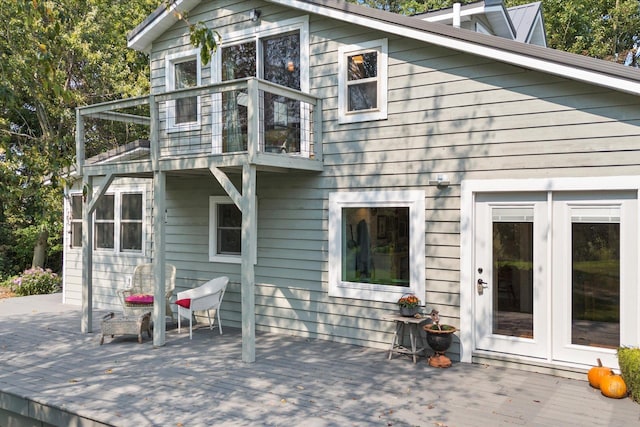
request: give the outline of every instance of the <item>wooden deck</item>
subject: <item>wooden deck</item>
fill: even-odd
[[[145,334],[144,344],[138,344],[136,336],[105,338],[105,345],[99,346],[98,321],[92,334],[80,334],[80,308],[57,305],[30,309],[29,297],[0,301],[0,425],[41,426],[210,426],[214,425],[311,426],[626,426],[640,425],[640,406],[629,399],[615,400],[605,398],[585,382],[509,369],[458,363],[449,369],[430,368],[422,358],[415,366],[408,356],[396,356],[387,361],[387,352],[329,342],[257,333],[256,363],[246,364],[241,361],[241,335],[238,329],[225,328],[222,336],[206,327],[196,330],[190,342],[187,330],[168,329],[166,346],[155,348]],[[21,412],[26,418],[9,415],[7,410]],[[30,424],[27,417],[41,420]],[[24,310],[14,309],[18,302]]]

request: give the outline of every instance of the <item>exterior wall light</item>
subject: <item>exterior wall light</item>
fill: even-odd
[[[250,13],[250,20],[253,22],[258,22],[261,16],[261,10],[257,9],[253,9]]]

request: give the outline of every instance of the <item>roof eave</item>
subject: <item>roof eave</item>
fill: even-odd
[[[184,13],[191,10],[201,2],[201,0],[175,0],[169,5],[161,5],[140,24],[127,35],[128,47],[138,51],[148,53],[154,40],[175,24],[179,19],[176,12]]]
[[[493,59],[515,65],[617,90],[617,91],[640,95],[640,74],[638,70],[601,60],[535,45],[530,45],[512,40],[430,22],[336,0],[268,0],[272,2],[327,17],[410,38],[468,53]]]

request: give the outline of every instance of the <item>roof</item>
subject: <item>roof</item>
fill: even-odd
[[[510,19],[509,13],[504,5],[502,0],[483,0],[475,2],[460,5],[459,18],[462,20],[470,20],[475,16],[483,15],[489,23],[494,34],[498,36],[511,39],[515,39],[516,35],[516,31]],[[453,25],[455,11],[454,7],[449,7],[414,15],[414,16],[426,21]]]
[[[465,4],[460,6],[459,16],[461,20],[469,20],[477,16],[483,16],[490,24],[493,34],[525,43],[531,43],[546,46],[546,37],[543,24],[541,2],[532,3],[506,8],[502,0],[483,0]],[[417,14],[412,16],[426,21],[442,23],[453,26],[454,16],[454,7],[448,7]]]
[[[536,2],[518,6],[511,7],[507,9],[510,17],[515,29],[516,35],[516,40],[521,42],[530,43],[533,38],[534,41],[536,36],[535,32],[542,32],[541,37],[545,40],[543,45],[546,46],[546,38],[544,30],[544,26],[542,20],[542,2]]]
[[[351,3],[341,0],[267,0],[268,2],[346,22],[444,47],[538,71],[593,84],[640,96],[640,70],[615,63],[521,42],[422,20]],[[129,46],[137,50],[148,51],[153,41],[178,20],[172,13],[163,7],[158,9],[129,35]],[[199,4],[201,0],[176,0],[172,7],[187,11]]]

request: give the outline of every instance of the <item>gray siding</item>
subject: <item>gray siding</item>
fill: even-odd
[[[122,310],[115,290],[124,288],[127,284],[128,277],[132,274],[135,266],[150,261],[152,253],[152,202],[152,186],[150,180],[126,178],[115,179],[106,194],[116,191],[135,189],[141,189],[144,193],[145,204],[143,226],[145,230],[145,237],[142,253],[116,253],[111,251],[99,250],[93,250],[93,304],[95,308]],[[65,303],[81,305],[82,295],[82,248],[70,248],[70,234],[65,232],[64,239],[64,295]],[[81,192],[80,187],[81,183],[77,183],[71,192]],[[68,232],[69,222],[67,219],[64,230]],[[101,183],[97,182],[93,187],[97,187]]]
[[[421,297],[429,308],[437,308],[446,322],[459,326],[460,306],[460,183],[466,179],[510,179],[579,176],[631,175],[639,173],[640,102],[637,97],[410,40],[311,15],[310,20],[310,93],[323,99],[325,171],[319,175],[258,173],[258,262],[256,268],[256,329],[383,348],[390,343],[393,324],[379,320],[386,312],[397,309],[394,304],[328,297],[328,196],[333,191],[395,189],[424,190],[426,199],[426,294]],[[232,281],[222,307],[224,325],[240,326],[239,265],[208,262],[208,196],[225,194],[213,177],[167,177],[167,261],[177,265],[177,288],[189,288],[216,275],[229,275]],[[389,41],[388,120],[339,125],[337,118],[337,54],[339,46],[388,37]],[[247,27],[248,10],[261,8],[263,22],[300,16],[281,7],[252,1],[234,2],[229,0],[203,3],[190,14],[190,21],[204,21],[222,34]],[[164,54],[190,48],[184,24],[179,23],[155,43],[151,54],[151,82],[154,93],[164,91]],[[112,260],[97,263],[96,269],[107,278],[118,279]],[[449,175],[451,186],[443,190],[427,184],[429,180],[442,173]],[[210,66],[202,68],[203,84],[209,83]],[[72,267],[68,279],[81,276]],[[108,287],[104,290],[105,298],[111,295]]]

